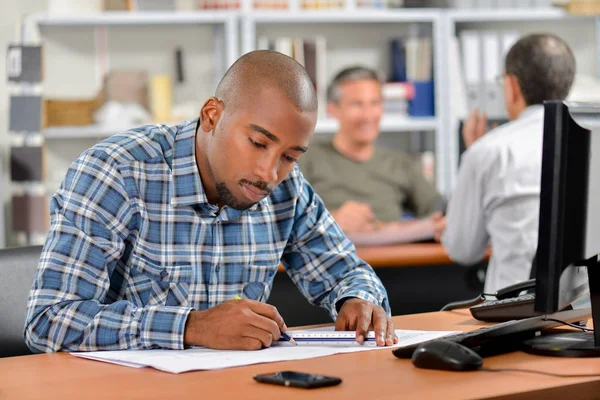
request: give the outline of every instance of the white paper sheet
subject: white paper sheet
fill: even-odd
[[[333,346],[273,346],[266,349],[255,351],[242,351],[216,350],[205,348],[195,348],[183,350],[133,350],[88,352],[70,353],[73,355],[84,358],[138,368],[143,367],[150,367],[160,370],[173,373],[179,373],[196,370],[212,370],[263,363],[304,359],[326,356],[335,354],[362,351],[388,350],[392,347],[373,347],[351,346],[347,347]],[[448,335],[457,332],[451,331],[432,331],[396,330],[399,341],[394,347],[405,346]],[[318,328],[314,331],[325,330],[322,328]]]

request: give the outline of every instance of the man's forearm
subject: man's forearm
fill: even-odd
[[[27,345],[33,350],[39,352],[70,351],[85,351],[162,348],[175,349],[182,349],[185,324],[190,309],[185,307],[151,306],[140,308],[134,307],[130,302],[122,300],[108,305],[103,305],[93,300],[56,303],[52,306],[38,306],[34,303],[26,320],[25,337]]]

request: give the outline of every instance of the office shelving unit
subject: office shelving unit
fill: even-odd
[[[332,59],[356,50],[356,39],[363,33],[375,37],[373,31],[384,32],[379,37],[381,43],[372,44],[371,48],[360,47],[359,42],[355,64],[364,60],[359,57],[366,53],[378,59],[379,64],[384,64],[387,39],[386,35],[401,35],[407,31],[409,25],[416,23],[429,25],[432,34],[435,90],[435,117],[383,116],[381,132],[409,132],[413,135],[423,132],[435,135],[436,181],[440,192],[449,194],[453,187],[458,165],[458,118],[451,113],[449,105],[453,101],[449,83],[452,78],[448,72],[448,40],[465,26],[477,25],[502,27],[506,24],[526,27],[532,22],[548,24],[549,29],[558,22],[568,21],[575,18],[588,21],[593,19],[573,17],[556,8],[516,9],[374,9],[357,8],[355,1],[348,1],[343,9],[325,10],[300,9],[298,0],[292,0],[287,10],[253,10],[250,1],[242,1],[242,9],[223,11],[170,12],[108,12],[96,15],[72,16],[35,15],[37,26],[47,29],[55,27],[88,27],[93,29],[106,26],[212,25],[215,71],[214,81],[218,81],[228,66],[240,55],[257,48],[257,39],[262,35],[272,36],[277,35],[304,36],[325,35],[333,51]],[[101,139],[128,127],[91,125],[83,127],[54,127],[45,129],[43,133],[47,140],[68,139]],[[316,133],[331,134],[337,130],[337,123],[333,119],[326,118],[318,120]],[[332,61],[327,64],[329,78],[341,66]],[[351,56],[346,56],[339,62],[351,60]]]
[[[443,123],[445,119],[442,98],[445,82],[438,78],[443,74],[444,56],[440,45],[443,41],[442,34],[442,23],[443,13],[433,9],[359,9],[354,2],[346,2],[346,7],[340,10],[313,10],[297,9],[297,2],[290,2],[290,11],[247,11],[241,15],[241,46],[243,54],[256,49],[258,38],[262,36],[274,37],[278,36],[313,37],[317,35],[327,37],[327,82],[339,70],[350,63],[357,64],[363,63],[384,71],[388,69],[386,64],[388,39],[407,33],[412,23],[425,24],[432,34],[435,117],[418,117],[385,115],[382,121],[381,131],[394,133],[407,132],[434,132],[436,161],[436,182],[441,192],[446,192],[448,188],[445,174],[447,158],[443,150],[446,146]],[[320,119],[317,124],[316,133],[335,133],[337,125],[332,119]],[[354,51],[363,54],[368,54],[379,65],[369,65],[369,60],[348,56]],[[361,41],[363,37],[372,38],[377,42],[368,47]],[[337,62],[339,58],[348,62]]]
[[[443,38],[456,37],[462,29],[497,30],[509,27],[522,33],[537,32],[555,32],[557,27],[563,29],[565,24],[577,24],[577,30],[586,25],[595,29],[596,34],[594,47],[597,49],[600,44],[600,18],[577,16],[572,15],[559,8],[521,8],[517,9],[454,9],[446,11]],[[445,115],[447,119],[444,123],[446,130],[448,148],[446,152],[448,158],[446,174],[448,178],[448,187],[453,189],[457,174],[460,151],[459,147],[460,137],[459,128],[461,120],[454,114],[449,106],[448,111]],[[596,51],[596,77],[600,78],[600,51]],[[452,100],[452,93],[445,91],[442,101],[445,105],[449,105]],[[443,46],[445,53],[445,59],[449,60],[448,46]],[[453,78],[447,75],[443,79],[448,81]]]

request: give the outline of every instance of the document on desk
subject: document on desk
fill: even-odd
[[[388,350],[394,347],[413,344],[448,335],[457,332],[453,331],[433,331],[395,330],[398,337],[398,344],[388,347],[362,346],[355,343],[344,346],[336,345],[297,346],[279,343],[269,348],[253,351],[216,350],[198,347],[182,350],[133,350],[86,352],[75,352],[70,354],[75,356],[93,360],[107,362],[135,368],[150,367],[160,370],[173,373],[179,373],[196,370],[213,370],[254,364],[305,359],[327,356],[335,354],[362,351]],[[300,331],[289,331],[307,333],[332,332],[334,327]]]

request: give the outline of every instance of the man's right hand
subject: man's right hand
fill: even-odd
[[[200,346],[216,349],[245,350],[256,350],[266,347],[270,347],[272,343],[280,338],[280,329],[287,329],[283,319],[275,307],[268,304],[246,299],[240,300],[230,300],[204,311],[191,311],[186,322],[184,337],[184,344]]]
[[[351,201],[346,201],[341,207],[331,213],[337,223],[343,231],[347,233],[352,232],[370,232],[376,230],[376,225],[375,216],[371,208],[368,204]]]

